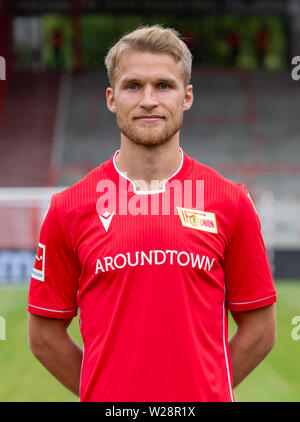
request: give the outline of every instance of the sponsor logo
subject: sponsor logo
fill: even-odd
[[[215,213],[208,212],[190,209],[180,207],[176,207],[181,220],[183,226],[211,233],[218,233],[216,220]]]
[[[113,217],[115,213],[116,212],[109,213],[107,210],[103,215],[99,215],[100,221],[102,222],[103,226],[106,231],[107,232]]]
[[[32,277],[40,281],[44,281],[45,267],[45,245],[39,243],[35,261],[34,266],[32,272]]]
[[[120,253],[114,256],[108,256],[97,259],[95,273],[104,272],[121,269],[125,267],[130,267],[154,265],[178,265],[182,267],[186,267],[188,266],[200,270],[210,272],[215,264],[216,259],[205,255],[194,254],[194,253],[185,251],[169,250],[164,251],[162,250],[151,250],[147,252],[145,251],[128,252],[124,254]]]

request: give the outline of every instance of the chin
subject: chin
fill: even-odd
[[[137,136],[129,138],[131,141],[137,144],[147,146],[152,146],[161,145],[169,141],[170,138],[158,138],[140,137],[135,137]]]
[[[126,128],[122,127],[124,128],[119,128],[122,133],[129,139],[133,142],[139,145],[150,146],[156,146],[164,144],[168,142],[177,133],[180,128],[178,127],[173,127],[172,130],[166,130],[154,131],[152,130],[150,134],[149,131],[140,131],[135,129],[129,130],[132,128]]]

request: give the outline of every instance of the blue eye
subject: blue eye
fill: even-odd
[[[128,89],[133,91],[137,89],[137,84],[130,84],[129,86],[128,84]]]
[[[164,90],[169,88],[169,85],[166,83],[159,83],[158,86],[159,88]]]

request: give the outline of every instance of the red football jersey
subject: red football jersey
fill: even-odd
[[[71,318],[80,312],[80,326],[84,347],[80,389],[80,401],[142,401],[154,402],[233,401],[231,365],[228,342],[228,310],[241,311],[269,305],[276,301],[276,294],[261,234],[259,219],[245,187],[225,179],[215,171],[197,162],[182,151],[182,163],[177,172],[166,181],[161,191],[136,191],[133,182],[117,170],[113,157],[95,169],[75,185],[53,196],[41,229],[38,252],[31,279],[28,311],[37,315],[54,318]]]

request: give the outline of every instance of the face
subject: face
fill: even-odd
[[[166,142],[178,135],[183,122],[183,112],[191,107],[193,100],[192,85],[185,86],[181,66],[170,53],[156,53],[132,51],[125,51],[120,58],[119,65],[115,75],[114,88],[107,88],[107,107],[116,114],[118,127],[123,136],[138,144],[147,145],[158,145]]]

